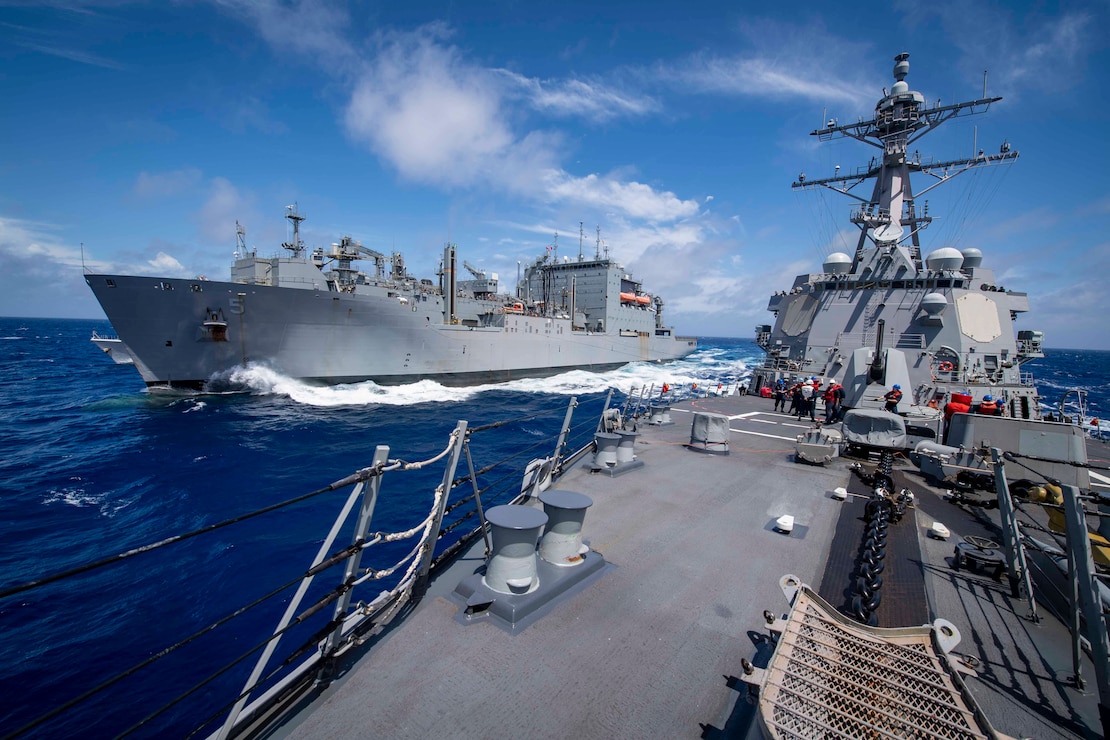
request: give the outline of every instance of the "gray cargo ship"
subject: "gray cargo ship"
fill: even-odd
[[[284,256],[262,257],[246,246],[243,228],[237,228],[237,250],[230,281],[88,274],[86,280],[148,386],[204,388],[228,379],[235,368],[258,362],[293,378],[332,384],[368,381],[394,385],[428,378],[447,385],[466,385],[552,375],[574,369],[610,370],[635,361],[665,361],[687,356],[697,348],[696,338],[676,336],[663,322],[663,299],[649,294],[621,265],[602,252],[600,237],[595,257],[559,258],[552,248],[525,268],[513,295],[499,293],[498,277],[463,263],[474,279],[459,280],[455,245],[446,246],[437,282],[410,276],[400,252],[387,256],[346,237],[329,247],[307,251],[298,230],[305,217],[290,206],[293,237]],[[359,271],[354,262],[372,260],[373,272]]]

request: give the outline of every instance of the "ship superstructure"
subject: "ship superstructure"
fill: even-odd
[[[823,179],[807,179],[803,172],[793,184],[794,189],[827,188],[857,201],[849,219],[861,230],[854,254],[830,253],[819,273],[798,276],[789,290],[772,295],[767,309],[775,314],[775,324],[756,326],[757,343],[768,353],[762,371],[764,382],[815,377],[845,383],[848,407],[875,405],[891,384],[900,384],[911,404],[944,406],[954,395],[974,406],[988,396],[1013,417],[1038,418],[1039,410],[1031,375],[1021,373],[1021,364],[1043,356],[1041,331],[1014,331],[1014,318],[1029,309],[1027,295],[998,285],[993,271],[984,267],[981,249],[941,247],[923,255],[920,235],[932,220],[922,196],[959,174],[978,167],[1010,164],[1019,154],[1004,142],[997,153],[944,161],[922,158],[914,146],[917,140],[951,118],[985,112],[998,96],[931,108],[906,82],[909,54],[895,56],[894,84],[878,102],[873,119],[842,125],[835,118],[811,134],[824,141],[848,136],[880,149],[865,168]],[[930,175],[932,184],[917,193],[911,188],[911,175]],[[875,183],[869,198],[852,191],[872,179]]]
[[[229,281],[90,274],[85,278],[148,385],[200,388],[227,378],[235,368],[258,362],[293,378],[332,384],[366,381],[393,384],[429,379],[453,386],[551,375],[572,369],[607,370],[632,362],[676,359],[696,350],[696,339],[676,336],[662,321],[662,300],[645,298],[641,286],[610,258],[559,262],[548,253],[529,266],[514,295],[500,292],[498,276],[463,262],[473,279],[460,279],[456,245],[446,245],[437,281],[412,277],[398,251],[387,256],[345,236],[328,248],[307,249],[298,230],[305,217],[292,206],[286,216],[293,225],[293,240],[282,245],[289,254],[263,258],[247,247],[242,227],[237,228],[237,250]],[[364,272],[354,263],[370,260],[374,269]],[[625,289],[632,291],[632,302],[620,298]]]

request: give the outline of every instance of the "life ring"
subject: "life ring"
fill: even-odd
[[[955,369],[955,365],[949,361],[943,361],[938,365],[938,370],[942,372],[949,372]]]

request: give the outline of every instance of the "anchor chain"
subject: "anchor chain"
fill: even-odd
[[[884,451],[875,472],[870,475],[863,473],[859,465],[852,467],[860,478],[872,486],[871,497],[865,507],[865,528],[856,567],[850,616],[862,623],[871,626],[878,626],[874,614],[881,602],[882,574],[885,568],[886,545],[889,526],[900,521],[913,496],[905,489],[893,495],[894,484],[892,476],[893,456],[892,451]]]

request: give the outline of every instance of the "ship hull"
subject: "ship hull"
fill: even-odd
[[[570,319],[527,315],[498,316],[500,326],[468,326],[444,323],[436,300],[404,299],[385,293],[366,295],[333,291],[221,282],[114,275],[86,275],[86,280],[121,340],[129,347],[137,369],[148,385],[201,388],[224,379],[236,368],[258,363],[289,377],[327,384],[373,381],[382,384],[401,384],[429,378],[445,385],[469,385],[548,376],[573,369],[608,370],[636,361],[664,361],[683,357],[696,349],[696,340],[672,336],[670,330],[596,333],[572,330]]]

